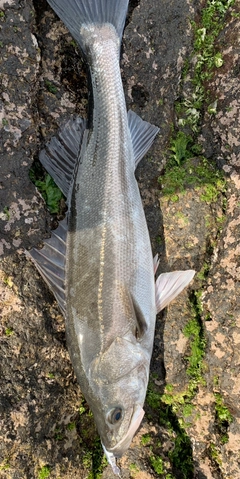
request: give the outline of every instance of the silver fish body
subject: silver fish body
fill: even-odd
[[[148,382],[150,361],[152,352],[156,314],[175,298],[190,281],[195,273],[191,270],[160,274],[155,284],[154,275],[158,265],[157,259],[152,257],[150,240],[139,191],[134,174],[136,166],[151,145],[159,129],[142,120],[133,111],[127,114],[119,66],[120,43],[129,0],[47,0],[65,23],[83,50],[91,73],[93,100],[92,124],[87,129],[85,120],[78,118],[69,121],[51,141],[40,154],[40,161],[67,197],[68,213],[41,250],[33,249],[28,254],[53,292],[65,317],[68,347],[74,369],[82,391],[92,410],[105,452],[114,472],[119,473],[114,460],[127,450],[144,414],[143,407]]]
[[[82,152],[72,191],[67,242],[66,271],[67,304],[66,309],[66,326],[72,361],[80,384],[93,412],[103,443],[108,451],[115,447],[127,431],[137,405],[143,407],[148,379],[149,365],[152,349],[156,312],[153,262],[149,236],[138,187],[134,174],[135,163],[119,66],[119,39],[112,25],[104,25],[85,28],[86,44],[91,44],[90,64],[94,102],[93,127],[87,138],[86,146]],[[123,418],[118,427],[111,428],[111,411],[120,410]],[[125,452],[123,444],[118,454]]]

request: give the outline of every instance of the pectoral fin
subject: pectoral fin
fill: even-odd
[[[195,272],[194,270],[187,270],[185,271],[178,271],[166,273],[161,274],[158,278],[156,282],[155,290],[156,302],[156,309],[158,313],[168,305],[190,282],[194,276]]]

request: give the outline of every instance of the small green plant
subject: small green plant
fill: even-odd
[[[204,8],[201,9],[201,16],[198,22],[191,22],[194,34],[194,49],[192,58],[186,60],[182,70],[182,84],[183,86],[187,72],[190,77],[192,87],[187,96],[182,95],[182,100],[176,104],[176,111],[178,119],[178,126],[182,135],[182,128],[187,126],[193,134],[193,141],[200,130],[202,118],[202,112],[204,108],[204,103],[208,100],[210,104],[207,111],[212,115],[216,114],[217,100],[211,100],[206,89],[206,80],[209,80],[212,76],[215,68],[221,68],[224,62],[221,52],[216,48],[216,39],[224,27],[225,16],[230,7],[234,5],[235,0],[207,0]]]
[[[108,465],[107,460],[104,454],[103,455],[103,451],[100,439],[96,438],[93,444],[91,451],[89,450],[86,452],[83,458],[83,465],[84,465],[86,469],[90,470],[89,475],[88,473],[87,479],[100,479],[102,475],[103,469]]]
[[[10,218],[10,214],[9,209],[6,205],[3,210],[3,211],[9,221]]]
[[[73,423],[69,423],[67,426],[67,429],[70,431],[74,430],[75,428],[76,430],[76,425],[73,421]]]
[[[220,466],[222,465],[222,461],[219,456],[219,453],[216,446],[212,443],[211,442],[209,449],[210,455],[217,465],[218,464]]]
[[[9,327],[10,328],[6,328],[5,332],[6,336],[10,337],[10,336],[14,334],[14,333],[13,329]]]
[[[222,172],[216,168],[216,167],[213,163],[202,156],[195,159],[193,153],[190,155],[188,151],[189,158],[184,160],[183,164],[177,165],[173,165],[170,159],[163,176],[158,178],[162,189],[162,195],[170,199],[175,202],[176,197],[185,193],[188,188],[201,188],[202,193],[199,198],[203,201],[209,203],[217,200],[219,196],[223,194],[226,190],[226,181]]]
[[[207,262],[205,262],[202,267],[198,274],[197,273],[197,278],[202,281],[204,281],[207,277],[209,272],[210,266],[211,265]]]
[[[54,214],[55,213],[59,213],[60,207],[60,202],[63,197],[61,190],[57,186],[52,178],[49,174],[44,175],[42,180],[37,178],[39,177],[37,168],[32,167],[30,170],[29,176],[32,181],[38,189],[41,194],[45,200],[50,213]]]
[[[193,477],[193,470],[194,470],[192,454],[192,448],[190,440],[187,434],[183,428],[179,428],[178,433],[174,441],[174,447],[172,451],[168,455],[170,460],[173,464],[174,468],[182,474],[180,477],[187,479]]]
[[[151,441],[151,435],[148,433],[144,434],[143,434],[141,438],[141,442],[143,446],[144,446],[148,445]]]
[[[192,477],[193,465],[191,442],[185,430],[185,423],[182,419],[177,417],[175,413],[184,415],[183,411],[185,412],[186,416],[193,412],[193,407],[190,403],[191,398],[194,396],[195,391],[192,391],[191,388],[181,393],[174,393],[174,387],[170,384],[166,385],[164,394],[157,393],[157,387],[153,381],[153,377],[151,377],[149,383],[146,400],[147,404],[157,412],[159,417],[159,423],[167,429],[172,439],[174,445],[172,449],[168,454],[169,459],[172,464],[173,470],[176,468],[176,470],[183,475],[179,476],[187,479]],[[165,469],[161,458],[153,454],[150,459],[153,469],[159,474],[165,474]]]
[[[49,174],[47,174],[45,180],[46,181],[43,181],[37,180],[35,184],[41,192],[43,196],[46,201],[47,206],[49,209],[50,213],[58,213],[59,211],[59,203],[61,199],[63,196],[61,191],[57,186],[54,181]]]
[[[7,459],[5,459],[0,465],[0,471],[5,471],[9,469],[10,469],[11,466],[10,465]]]
[[[170,158],[176,161],[177,165],[179,165],[180,167],[181,162],[188,158],[189,156],[188,144],[192,142],[192,140],[191,136],[187,135],[184,132],[180,131],[177,134],[176,138],[172,141],[170,148],[170,149],[173,153]]]
[[[90,469],[92,465],[92,456],[91,451],[87,451],[83,457],[82,461],[84,466],[85,466],[86,469]]]
[[[80,416],[81,415],[85,413],[86,411],[86,410],[85,406],[81,405],[80,404],[79,411]]]
[[[140,472],[139,471],[139,469],[135,463],[131,463],[129,467],[130,471],[133,475],[134,477],[134,473]]]
[[[200,293],[194,292],[191,298],[191,306],[193,317],[187,324],[184,329],[183,332],[186,337],[190,339],[190,354],[186,358],[188,362],[187,374],[189,375],[191,379],[197,382],[202,381],[203,358],[205,354],[206,342],[204,335],[203,327],[201,319],[202,308],[200,300]]]
[[[45,84],[48,91],[53,94],[56,94],[58,90],[57,87],[52,84],[49,80],[45,80]]]
[[[161,397],[160,395],[155,389],[153,381],[150,378],[147,391],[146,400],[147,404],[153,409],[157,409],[160,407]]]
[[[64,435],[61,427],[57,427],[55,430],[55,439],[56,441],[60,441],[64,439]]]
[[[49,466],[43,466],[39,472],[38,475],[38,479],[47,479],[50,475],[50,470]]]
[[[162,475],[164,474],[164,463],[162,458],[153,455],[151,456],[150,457],[150,462],[152,467],[157,474]]]
[[[7,126],[8,124],[8,120],[5,118],[2,119],[2,124],[3,126]],[[4,46],[3,45],[1,41],[0,43],[0,47]]]
[[[218,420],[220,424],[228,423],[226,424],[229,425],[233,420],[233,418],[229,410],[224,404],[222,396],[221,397],[220,393],[216,393],[214,394],[215,398],[215,408],[217,420]]]

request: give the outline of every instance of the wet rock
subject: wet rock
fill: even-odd
[[[201,137],[205,156],[218,164],[227,175],[226,218],[222,224],[224,192],[214,202],[202,201],[202,189],[188,188],[175,202],[160,193],[158,178],[166,163],[166,152],[175,120],[174,105],[178,95],[182,68],[192,49],[192,31],[188,20],[198,13],[198,1],[157,2],[142,0],[130,2],[130,13],[124,35],[121,65],[127,105],[147,120],[160,126],[160,134],[151,150],[138,168],[137,175],[148,222],[154,253],[160,253],[160,270],[194,268],[199,272],[207,262],[208,273],[203,282],[198,278],[168,309],[157,322],[152,368],[153,378],[142,428],[135,438],[127,456],[121,460],[123,477],[142,479],[157,477],[156,466],[164,462],[164,473],[180,479],[184,476],[170,460],[177,440],[182,440],[194,465],[185,477],[203,479],[239,479],[240,416],[239,411],[239,251],[239,142],[238,17],[229,17],[225,30],[219,39],[224,59],[223,67],[217,70],[208,87],[217,98],[217,113],[213,116],[205,111]],[[88,96],[87,73],[79,51],[65,27],[56,17],[46,1],[0,1],[1,53],[0,63],[1,69],[0,125],[1,133],[0,185],[0,347],[1,351],[0,396],[0,477],[15,479],[47,477],[58,478],[86,477],[94,464],[95,470],[100,467],[102,455],[93,420],[79,390],[66,349],[63,319],[51,294],[23,253],[24,248],[39,245],[50,232],[50,216],[29,177],[29,169],[45,142],[68,116],[75,112],[86,117]],[[202,372],[203,382],[198,384],[191,398],[191,411],[185,420],[188,424],[186,428],[177,403],[171,412],[171,419],[176,429],[169,431],[163,421],[164,404],[160,397],[166,383],[174,388],[179,402],[189,393],[189,378],[187,372],[190,343],[183,330],[192,318],[189,296],[203,290],[199,318],[207,343]],[[226,416],[226,422],[219,420],[217,406]],[[108,466],[103,473],[103,477],[113,477]],[[154,400],[158,406],[155,412],[148,404]],[[153,454],[160,458],[153,469]],[[199,159],[193,158],[193,167]]]

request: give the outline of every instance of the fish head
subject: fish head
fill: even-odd
[[[144,415],[143,405],[145,400],[149,374],[150,355],[143,350],[140,345],[132,342],[124,338],[118,337],[111,344],[107,350],[94,361],[91,370],[90,384],[92,389],[91,396],[88,401],[93,413],[100,437],[105,451],[117,457],[121,457],[127,450],[141,422]]]

